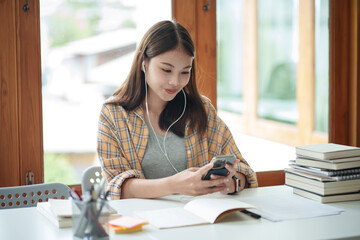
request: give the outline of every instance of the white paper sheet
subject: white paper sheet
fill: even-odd
[[[262,217],[271,221],[279,221],[309,218],[331,215],[339,214],[344,210],[325,204],[319,203],[303,197],[292,194],[277,195],[272,195],[261,196],[251,197],[240,197],[239,200],[255,205],[259,208],[257,209],[249,209],[248,211],[261,215]]]

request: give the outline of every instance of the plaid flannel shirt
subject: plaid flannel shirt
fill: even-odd
[[[129,178],[145,178],[141,166],[141,162],[144,156],[149,136],[149,131],[144,120],[144,112],[141,105],[132,111],[127,111],[121,106],[114,104],[104,104],[102,107],[98,127],[98,135],[97,150],[100,162],[103,170],[102,175],[108,179],[108,188],[112,199],[120,199],[121,195],[121,186],[124,181]],[[185,139],[187,162],[187,167],[201,167],[205,165],[215,156],[232,154],[241,161],[236,167],[238,172],[243,173],[246,177],[249,187],[257,187],[257,181],[255,173],[242,156],[236,145],[229,129],[223,121],[217,116],[216,112],[209,99],[204,98],[203,102],[207,113],[208,121],[206,132],[203,136],[196,131],[191,131],[186,125],[185,132]]]

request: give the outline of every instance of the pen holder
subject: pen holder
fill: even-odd
[[[105,214],[101,215],[101,211],[106,208],[108,203],[104,200],[90,201],[82,201],[74,199],[72,201],[72,213],[73,221],[72,225],[73,233],[73,239],[80,239],[103,240],[109,239],[109,238],[105,224],[108,220],[108,215]]]

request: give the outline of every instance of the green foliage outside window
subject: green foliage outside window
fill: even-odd
[[[49,153],[45,153],[44,156],[44,169],[46,169],[46,171],[44,171],[44,182],[60,182],[69,185],[80,182],[77,178],[75,169],[73,165],[71,165],[66,154]]]

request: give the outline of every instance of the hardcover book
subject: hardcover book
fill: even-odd
[[[342,194],[323,195],[314,193],[309,191],[303,190],[304,189],[293,188],[293,193],[319,202],[324,203],[338,202],[347,201],[351,201],[360,200],[360,193],[358,192]]]
[[[292,187],[301,189],[305,190],[322,195],[326,195],[347,193],[360,192],[360,179],[349,180],[343,181],[334,181],[325,177],[320,177],[313,175],[302,173],[301,174],[293,172],[286,171],[285,176],[285,184]]]
[[[38,212],[42,214],[44,216],[52,223],[59,228],[65,228],[72,227],[72,217],[65,217],[57,216],[53,210],[52,211],[51,206],[49,202],[38,202],[37,204],[37,208]]]
[[[72,206],[71,199],[49,199],[48,202],[38,202],[36,207],[39,213],[40,213],[59,228],[63,228],[72,227]],[[106,209],[104,208],[100,217],[105,216],[109,219],[112,219],[119,216],[116,210],[111,207],[108,204]]]
[[[328,177],[334,180],[339,181],[344,180],[359,179],[360,177],[360,168],[353,168],[341,170],[332,170],[319,168],[302,166],[290,163],[289,166],[293,168],[296,172],[299,172],[311,174],[322,177]]]
[[[325,144],[317,144],[309,145],[297,146],[296,149],[296,154],[300,156],[318,159],[325,160],[330,159],[334,159],[360,156],[360,148],[356,147],[337,144],[332,143],[329,143]]]
[[[314,160],[303,158],[297,158],[295,162],[298,165],[304,166],[321,168],[333,170],[339,170],[351,168],[355,168],[360,167],[360,161],[340,162],[330,162]]]

